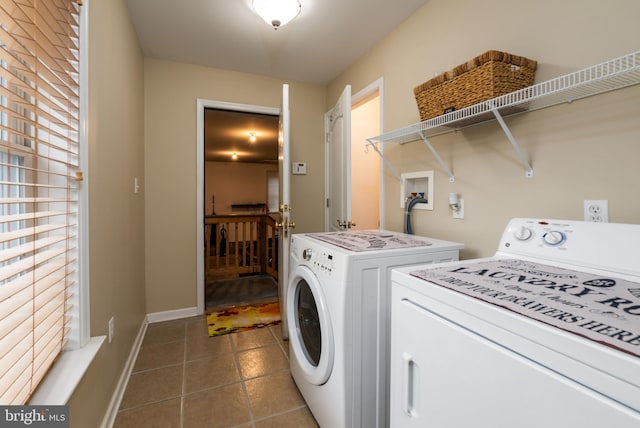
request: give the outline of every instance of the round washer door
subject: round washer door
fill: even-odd
[[[314,273],[306,266],[297,265],[291,273],[286,294],[286,301],[290,345],[296,359],[307,381],[315,385],[322,385],[328,380],[333,368],[334,356],[334,341],[330,318],[324,295],[319,281]]]

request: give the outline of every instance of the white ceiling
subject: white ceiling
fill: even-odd
[[[279,120],[278,116],[212,109],[205,109],[204,125],[205,157],[206,161],[225,162],[232,161],[232,155],[237,154],[236,162],[265,163],[277,163],[278,157],[278,142]],[[250,133],[254,133],[256,141],[250,142]]]
[[[289,80],[326,85],[352,64],[392,30],[429,0],[300,0],[302,7],[300,15],[284,27],[274,31],[251,10],[251,0],[127,0],[130,12],[144,55],[150,57],[256,74]]]

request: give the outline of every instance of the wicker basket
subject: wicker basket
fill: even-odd
[[[518,90],[533,84],[537,62],[527,58],[492,50],[485,53],[414,88],[414,92],[421,120],[426,120],[454,110],[458,110],[480,102]]]

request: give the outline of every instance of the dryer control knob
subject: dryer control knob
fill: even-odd
[[[514,232],[514,236],[517,240],[524,241],[530,239],[533,233],[531,229],[527,227],[523,226],[521,226]]]
[[[304,259],[308,261],[311,259],[312,255],[312,250],[309,248],[303,250],[303,254],[302,255]]]

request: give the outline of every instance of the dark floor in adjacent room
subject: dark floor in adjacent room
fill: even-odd
[[[237,278],[215,281],[211,281],[206,284],[205,297],[205,306],[207,311],[213,311],[231,307],[253,304],[257,304],[274,302],[278,300],[278,282],[268,275],[251,275],[249,276],[241,276]]]

